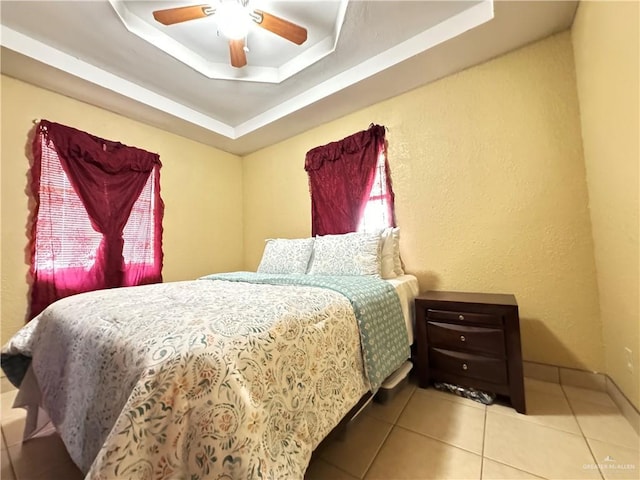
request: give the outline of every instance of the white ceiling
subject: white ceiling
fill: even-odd
[[[344,115],[484,61],[571,26],[578,1],[428,1],[290,1],[249,0],[251,5],[304,26],[310,31],[308,41],[299,47],[255,26],[248,35],[248,66],[238,70],[228,65],[227,41],[218,35],[214,16],[165,27],[148,18],[152,10],[200,3],[185,1],[146,2],[102,1],[0,1],[2,58],[0,63],[2,73],[240,155],[248,153]],[[159,47],[161,42],[179,42],[189,58],[178,60]],[[184,62],[197,57],[213,76],[242,77],[238,80],[209,78]],[[155,34],[151,44],[128,30],[116,12],[116,7],[132,29]],[[310,53],[320,59],[286,79],[284,75],[309,60]],[[279,83],[264,82],[266,72]]]

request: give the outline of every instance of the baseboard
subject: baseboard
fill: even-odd
[[[624,394],[609,376],[601,373],[551,365],[534,362],[524,361],[523,364],[524,376],[530,378],[549,382],[578,387],[605,392],[609,395],[625,417],[640,436],[640,414],[637,409]]]
[[[615,382],[607,375],[606,378],[606,391],[619,408],[635,430],[640,436],[640,413],[619,388]]]

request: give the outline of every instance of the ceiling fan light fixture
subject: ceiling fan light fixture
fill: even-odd
[[[250,17],[246,8],[236,1],[221,2],[216,9],[216,18],[219,31],[226,37],[230,39],[237,40],[242,39],[246,37],[251,23]]]
[[[226,37],[228,41],[231,67],[241,68],[247,65],[246,53],[248,52],[247,41],[249,30],[253,24],[280,37],[297,45],[302,45],[307,39],[307,28],[262,10],[251,10],[247,7],[250,0],[218,0],[217,6],[205,5],[193,5],[152,11],[155,20],[163,25],[168,26],[192,20],[214,16],[218,27],[218,34]]]

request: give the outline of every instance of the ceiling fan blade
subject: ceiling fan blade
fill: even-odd
[[[198,5],[174,8],[159,10],[152,12],[155,20],[165,25],[170,25],[209,16],[215,13],[215,9],[206,4]]]
[[[233,39],[229,41],[230,58],[232,66],[238,68],[244,67],[247,63],[246,54],[244,48],[244,39],[234,40]]]
[[[298,25],[276,16],[260,10],[253,11],[260,20],[255,20],[259,26],[296,44],[300,45],[307,40],[307,29]]]

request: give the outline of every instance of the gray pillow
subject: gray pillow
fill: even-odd
[[[314,240],[313,238],[304,238],[300,239],[267,239],[261,262],[257,270],[258,273],[284,274],[305,274],[307,270],[310,258],[312,253]]]
[[[380,276],[381,260],[381,248],[380,233],[354,233],[339,235],[329,235],[316,237],[313,247],[313,257],[308,274],[321,275],[367,275]]]

